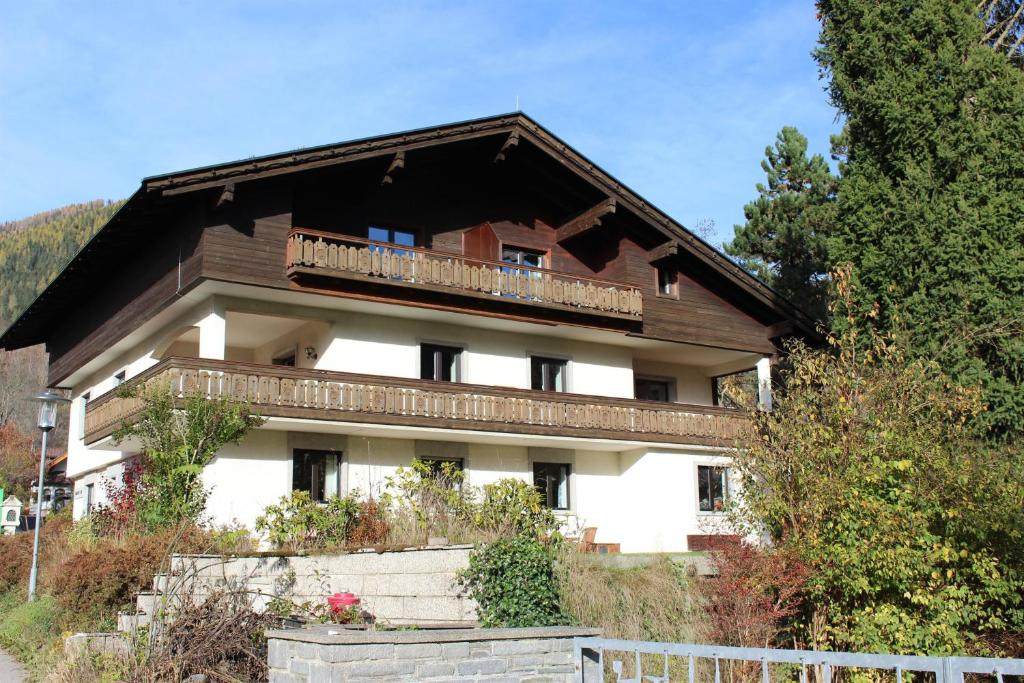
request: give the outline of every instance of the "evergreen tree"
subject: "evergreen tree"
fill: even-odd
[[[846,118],[846,153],[830,256],[833,263],[852,262],[862,286],[863,302],[879,301],[882,305],[878,323],[883,329],[905,328],[913,354],[939,360],[950,375],[966,384],[981,383],[989,410],[982,418],[995,436],[1024,433],[1024,336],[1019,333],[1024,303],[1024,76],[1005,50],[994,50],[975,0],[921,0],[911,3],[882,0],[818,0],[822,31],[815,56],[828,79],[831,101]]]
[[[824,319],[828,268],[827,239],[832,229],[836,180],[820,153],[807,157],[808,140],[796,128],[786,126],[778,134],[774,146],[767,147],[761,165],[767,177],[767,185],[757,183],[758,198],[744,206],[746,224],[735,226],[735,238],[724,246],[726,252],[737,259],[743,267],[772,286],[803,310],[819,319]]]

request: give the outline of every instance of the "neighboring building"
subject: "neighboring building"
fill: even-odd
[[[523,114],[511,114],[150,177],[0,340],[9,349],[45,342],[50,355],[50,384],[73,390],[68,476],[73,479],[76,517],[101,501],[104,477],[117,477],[131,448],[111,446],[109,435],[132,408],[112,389],[161,374],[181,387],[245,398],[269,421],[237,446],[225,448],[205,472],[214,521],[251,523],[266,505],[296,487],[321,498],[352,490],[376,491],[388,475],[414,458],[459,461],[473,486],[510,476],[537,483],[548,504],[581,526],[596,527],[596,543],[620,544],[622,551],[681,551],[715,529],[730,487],[728,458],[738,417],[732,409],[716,405],[718,377],[756,370],[763,402],[769,402],[769,365],[787,336],[813,337],[813,323],[779,296]]]
[[[66,452],[56,457],[48,460],[45,473],[43,495],[43,515],[59,511],[72,501],[74,484],[67,476],[68,455]],[[31,496],[29,504],[30,515],[34,516],[36,508],[36,497],[38,490],[38,479],[33,479],[31,483]]]

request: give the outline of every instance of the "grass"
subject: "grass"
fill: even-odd
[[[0,643],[7,652],[24,663],[29,671],[38,674],[53,668],[63,657],[63,640],[61,629],[60,611],[54,599],[47,595],[41,595],[33,602],[27,602],[25,592],[18,588],[0,595]]]

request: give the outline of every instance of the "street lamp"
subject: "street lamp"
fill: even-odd
[[[50,389],[32,397],[31,399],[40,403],[37,424],[42,433],[42,440],[37,491],[36,515],[32,561],[29,585],[29,601],[33,601],[35,596],[38,572],[38,564],[40,529],[42,522],[42,502],[44,485],[46,448],[48,432],[55,426],[57,409],[59,403],[69,402],[70,400]]]

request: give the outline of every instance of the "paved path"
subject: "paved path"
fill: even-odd
[[[0,650],[0,680],[4,683],[21,683],[26,680],[26,676],[25,672],[19,663],[12,657]]]

